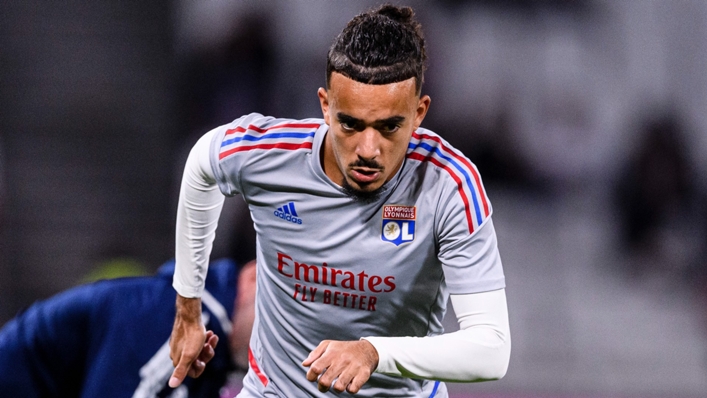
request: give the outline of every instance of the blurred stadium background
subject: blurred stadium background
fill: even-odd
[[[508,375],[501,382],[449,386],[454,397],[707,397],[707,88],[707,2],[696,0],[449,0],[430,2],[416,0],[405,3],[414,6],[426,32],[430,61],[424,89],[434,99],[425,126],[442,134],[478,164],[491,199],[507,281],[514,351]],[[151,271],[173,255],[173,217],[182,164],[191,145],[204,132],[252,110],[284,117],[320,116],[316,89],[323,84],[325,54],[333,38],[352,16],[378,2],[184,0],[129,3],[116,0],[65,3],[28,0],[1,2],[0,8],[0,326],[28,304],[79,283],[98,265],[110,261],[138,262]],[[252,258],[252,234],[242,202],[229,200],[213,255]]]

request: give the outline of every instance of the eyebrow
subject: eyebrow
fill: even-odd
[[[376,120],[370,124],[374,126],[378,125],[399,124],[405,120],[405,116],[393,116],[388,118]],[[338,112],[336,116],[339,121],[347,123],[354,125],[364,124],[364,121],[341,112]]]

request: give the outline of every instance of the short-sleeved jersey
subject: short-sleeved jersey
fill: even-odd
[[[328,178],[323,169],[320,154],[328,127],[322,119],[290,120],[250,114],[218,128],[211,144],[211,165],[221,191],[227,196],[241,194],[248,204],[257,235],[257,291],[256,318],[251,341],[251,369],[243,382],[251,395],[288,397],[326,396],[305,378],[306,369],[300,364],[323,339],[354,340],[367,336],[428,336],[440,334],[448,295],[481,292],[504,288],[504,277],[494,238],[492,254],[488,255],[488,241],[475,238],[479,229],[490,223],[491,207],[476,169],[468,159],[433,132],[421,128],[413,133],[403,165],[383,187],[380,197],[373,201],[356,200]],[[446,390],[433,381],[417,380],[374,373],[356,397],[428,397],[435,391],[446,396]]]

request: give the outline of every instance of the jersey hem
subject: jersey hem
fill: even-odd
[[[505,277],[490,280],[486,280],[481,283],[472,284],[468,283],[450,283],[450,281],[446,281],[447,287],[449,294],[468,294],[483,293],[485,292],[503,289],[506,287],[505,282]]]
[[[179,295],[186,298],[201,298],[204,289],[195,288],[190,286],[187,286],[176,281],[173,281],[172,286]]]

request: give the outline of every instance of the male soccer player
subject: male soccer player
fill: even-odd
[[[206,337],[204,348],[190,373],[201,378],[188,381],[173,390],[166,385],[173,369],[169,356],[168,340],[174,315],[163,310],[165,305],[174,305],[175,293],[171,285],[175,262],[167,262],[154,276],[111,279],[78,286],[35,304],[0,328],[0,397],[62,397],[117,397],[151,398],[164,397],[219,397],[219,393],[233,367],[232,360],[240,366],[247,366],[247,347],[252,320],[255,278],[255,266],[253,261],[239,270],[235,262],[225,259],[212,263],[203,299],[203,322],[212,329]],[[219,339],[230,339],[231,344],[217,344]],[[209,368],[205,370],[205,362],[209,362]]]
[[[170,383],[178,386],[204,342],[204,328],[199,322],[199,303],[211,245],[224,195],[241,194],[248,203],[258,238],[256,318],[250,344],[250,367],[238,397],[284,397],[325,396],[330,389],[344,396],[385,397],[447,397],[446,387],[439,380],[466,382],[498,379],[505,374],[511,352],[504,279],[489,202],[475,166],[437,134],[420,127],[431,102],[421,91],[426,54],[421,29],[410,8],[387,5],[354,17],[336,39],[327,56],[326,87],[318,91],[324,119],[288,120],[250,114],[209,132],[197,142],[186,163],[178,210],[174,287],[178,294],[171,355],[176,367]],[[441,321],[450,296],[460,325],[460,331],[444,334]]]

